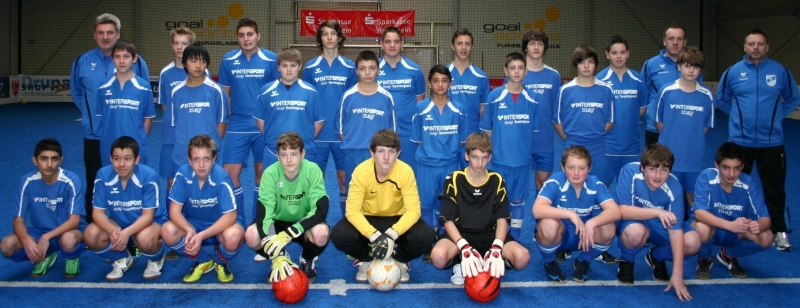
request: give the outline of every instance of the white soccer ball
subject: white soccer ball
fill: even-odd
[[[400,264],[392,258],[388,259],[382,260],[373,260],[367,272],[368,282],[370,286],[380,291],[389,291],[398,285],[401,277],[401,273]]]

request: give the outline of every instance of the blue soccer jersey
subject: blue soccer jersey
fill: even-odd
[[[556,107],[562,82],[561,77],[557,70],[545,65],[541,71],[536,72],[528,70],[522,82],[526,89],[533,94],[539,105],[539,118],[540,124],[538,130],[534,132],[533,147],[533,152],[538,153],[552,153],[554,150],[554,144],[553,140],[555,131],[552,125],[549,125],[552,121],[553,112]]]
[[[553,207],[574,212],[580,216],[582,221],[585,222],[594,217],[597,212],[601,209],[600,204],[613,199],[605,185],[593,175],[588,175],[580,191],[580,197],[577,196],[575,189],[569,182],[564,172],[555,172],[545,182],[537,197],[543,197],[550,201]]]
[[[297,132],[303,140],[306,153],[311,157],[315,154],[314,143],[315,123],[323,122],[324,118],[319,101],[319,94],[315,88],[299,79],[288,88],[279,79],[264,86],[258,97],[253,117],[264,122],[265,147],[277,157],[277,141],[279,136],[286,132]]]
[[[757,187],[750,176],[741,172],[739,178],[733,185],[730,193],[725,191],[722,187],[718,169],[714,168],[710,168],[702,171],[698,177],[695,188],[695,196],[694,203],[692,207],[692,215],[694,218],[694,211],[703,210],[727,221],[733,221],[740,217],[744,217],[752,220],[756,220],[769,216],[764,200],[761,189]]]
[[[429,98],[416,105],[417,112],[412,119],[412,134],[411,141],[421,143],[416,152],[416,160],[418,164],[430,166],[440,166],[459,162],[462,158],[463,149],[459,146],[465,142],[467,133],[467,116],[464,115],[462,105],[457,102],[450,101],[445,105],[440,113],[439,109]]]
[[[220,63],[218,84],[230,88],[230,121],[227,127],[227,132],[242,133],[261,133],[252,117],[260,89],[266,84],[279,78],[280,74],[278,70],[277,55],[271,51],[261,48],[248,59],[244,51],[238,48],[225,54]]]
[[[507,167],[529,166],[531,159],[531,155],[535,130],[539,129],[539,105],[528,90],[523,90],[514,102],[513,94],[504,87],[493,90],[489,95],[480,127],[482,131],[491,131],[491,139],[494,147],[492,163]]]
[[[393,69],[383,58],[379,59],[379,73],[377,77],[378,83],[392,95],[395,106],[397,133],[402,137],[409,137],[411,134],[411,124],[412,118],[416,111],[417,96],[424,95],[426,90],[426,83],[424,75],[419,66],[408,58],[402,57]]]
[[[700,172],[703,168],[704,153],[696,149],[705,149],[705,137],[704,128],[713,128],[713,120],[714,112],[712,95],[710,90],[697,83],[695,91],[688,93],[681,90],[676,80],[673,84],[666,86],[660,90],[657,106],[656,122],[664,123],[658,141],[668,147],[674,155],[675,161],[671,171],[682,172]]]
[[[56,182],[49,185],[45,183],[39,171],[31,172],[22,177],[19,186],[16,205],[16,217],[24,218],[26,227],[33,228],[47,232],[55,229],[68,220],[71,215],[85,216],[84,190],[81,179],[73,172],[59,168],[59,174]],[[85,221],[81,218],[81,224],[85,226]]]
[[[70,78],[71,82],[70,87],[71,95],[75,104],[81,112],[81,123],[84,129],[85,139],[98,140],[101,138],[100,121],[97,117],[98,111],[98,104],[97,89],[106,82],[116,73],[116,69],[112,59],[111,55],[105,55],[99,48],[95,48],[76,58],[72,66]],[[148,68],[142,56],[138,55],[137,60],[132,67],[134,74],[148,80],[150,77]],[[149,82],[145,84],[149,87]]]
[[[605,128],[606,124],[615,122],[614,113],[614,96],[612,88],[603,82],[595,79],[595,84],[589,87],[583,87],[578,85],[575,79],[565,84],[561,89],[557,109],[554,115],[553,123],[563,125],[563,130],[567,137],[565,141],[565,148],[574,145],[583,145],[595,143],[599,140],[603,140],[606,134]]]
[[[609,66],[598,74],[597,78],[611,86],[614,94],[614,101],[615,123],[611,130],[607,134],[605,139],[606,149],[606,155],[611,156],[637,156],[640,152],[640,136],[638,123],[639,121],[641,109],[646,108],[649,102],[649,91],[642,76],[634,70],[630,69],[623,75],[621,80]]]
[[[462,111],[467,117],[466,128],[467,135],[476,132],[480,132],[480,106],[486,104],[490,90],[489,78],[487,74],[479,68],[473,64],[464,70],[464,74],[460,73],[455,65],[451,63],[448,67],[452,75],[451,85],[448,91],[448,97],[454,102],[460,103],[463,108]]]
[[[123,187],[118,174],[111,165],[100,168],[97,174],[92,204],[95,209],[103,209],[108,217],[118,223],[121,228],[126,228],[134,223],[142,215],[142,211],[146,209],[154,209],[153,221],[161,223],[166,222],[168,218],[167,207],[162,205],[159,188],[159,177],[157,172],[149,166],[141,164],[136,164],[132,176]]]
[[[211,170],[202,187],[199,186],[200,182],[189,164],[183,164],[178,170],[174,178],[174,183],[172,189],[169,194],[169,199],[174,202],[183,205],[182,214],[186,219],[209,225],[214,223],[224,214],[237,209],[232,187],[231,179],[223,168],[217,164],[211,164]],[[237,221],[241,214],[237,212]]]
[[[673,213],[678,219],[682,219],[684,215],[683,189],[678,179],[671,174],[663,184],[655,190],[651,190],[644,179],[644,175],[640,168],[640,163],[634,162],[624,166],[620,172],[617,188],[617,194],[616,201],[619,206],[635,206],[643,208],[665,210]],[[672,227],[673,230],[682,229],[682,223],[676,223]],[[662,225],[657,217],[650,220],[658,225]]]
[[[657,55],[644,62],[641,72],[645,82],[648,86],[649,92],[649,99],[648,108],[646,114],[647,123],[646,130],[653,132],[657,132],[655,125],[655,121],[656,107],[659,90],[666,85],[671,83],[680,78],[680,71],[678,70],[677,63],[670,58],[666,53],[666,49],[662,49]],[[700,74],[697,79],[698,82],[702,83],[703,74]]]
[[[206,76],[204,83],[196,87],[187,86],[185,82],[176,86],[172,93],[172,116],[171,123],[175,130],[175,144],[172,157],[175,164],[180,165],[185,164],[188,156],[187,147],[190,140],[195,136],[201,134],[209,134],[220,149],[222,140],[217,127],[219,123],[224,123],[228,121],[227,97],[220,86]],[[255,122],[251,116],[251,121]]]
[[[175,62],[171,62],[163,68],[159,76],[158,85],[158,95],[156,103],[163,106],[164,110],[163,117],[164,121],[162,127],[162,144],[174,144],[175,142],[174,129],[167,120],[172,118],[171,114],[172,110],[172,90],[179,84],[186,80],[188,76],[185,70],[176,66]],[[206,71],[206,76],[210,75],[207,69]]]
[[[335,118],[345,91],[353,87],[358,81],[355,68],[355,64],[344,56],[340,56],[334,59],[330,65],[323,56],[318,56],[306,63],[302,75],[302,80],[311,85],[319,92],[319,102],[322,113],[324,119],[328,120],[328,124],[324,125],[322,129],[316,138],[316,141],[323,142],[342,142],[332,123]]]
[[[103,166],[110,165],[111,146],[116,139],[122,136],[129,136],[136,140],[139,146],[140,163],[146,164],[148,160],[147,139],[144,124],[144,118],[155,118],[155,110],[153,102],[153,94],[148,81],[136,76],[120,87],[120,83],[115,76],[97,90],[98,106],[98,116],[101,121],[100,155]]]
[[[395,113],[393,97],[388,91],[379,86],[377,92],[371,95],[364,95],[358,92],[358,85],[346,91],[342,99],[341,106],[334,122],[336,132],[344,137],[341,147],[342,150],[354,150],[358,149],[363,150],[369,149],[369,145],[373,134],[382,129],[391,129],[396,130]]]

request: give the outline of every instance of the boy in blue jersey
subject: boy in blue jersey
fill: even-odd
[[[70,91],[74,102],[81,112],[81,124],[84,130],[84,140],[83,159],[86,172],[85,200],[86,222],[92,223],[92,199],[94,178],[97,172],[102,166],[101,161],[106,157],[107,153],[100,153],[100,121],[97,117],[98,109],[97,89],[111,78],[115,71],[111,56],[112,48],[120,37],[121,23],[117,17],[111,14],[106,13],[100,15],[95,19],[93,36],[97,47],[79,56],[73,63],[70,76],[71,84]],[[136,75],[149,80],[149,72],[143,57],[138,57],[138,61],[133,65],[132,70]]]
[[[435,245],[431,253],[434,265],[438,269],[453,267],[453,274],[449,280],[456,285],[463,285],[466,277],[475,277],[481,272],[487,272],[492,276],[498,278],[504,275],[506,267],[521,270],[526,267],[530,259],[529,251],[507,233],[509,217],[507,193],[503,179],[498,173],[486,169],[492,155],[492,144],[489,136],[482,133],[473,133],[466,140],[466,152],[465,157],[469,164],[466,169],[453,171],[444,179],[442,191],[439,197],[442,201],[442,215],[438,218],[444,226],[445,233]]]
[[[688,219],[688,209],[694,200],[694,188],[699,172],[703,170],[703,152],[696,149],[705,149],[705,134],[713,125],[714,115],[713,98],[710,90],[699,83],[697,78],[701,72],[705,62],[702,52],[698,48],[691,46],[679,54],[678,61],[678,66],[681,76],[677,81],[666,85],[660,90],[657,98],[655,123],[659,133],[659,142],[669,148],[675,156],[675,163],[671,169],[672,175],[676,176],[680,182],[686,197],[687,203],[684,210],[686,215],[684,220]]]
[[[277,54],[258,45],[261,37],[257,24],[254,20],[245,17],[238,21],[236,31],[239,47],[223,55],[220,65],[218,82],[227,94],[230,101],[230,121],[227,128],[227,137],[222,144],[215,140],[224,150],[222,160],[223,166],[233,182],[237,203],[244,212],[244,190],[241,186],[240,175],[244,164],[252,151],[254,164],[255,186],[253,192],[254,198],[258,197],[259,184],[264,167],[262,160],[264,156],[264,136],[259,130],[253,117],[257,97],[264,85],[279,78]],[[255,206],[248,217],[242,212],[246,220],[252,220],[255,214]]]
[[[581,45],[576,48],[572,55],[572,65],[578,72],[578,76],[562,86],[556,111],[553,118],[553,123],[555,130],[564,141],[565,148],[575,145],[581,145],[591,152],[594,167],[590,172],[608,186],[613,181],[613,176],[608,168],[605,158],[605,136],[615,123],[614,96],[612,88],[607,84],[596,79],[594,74],[598,59],[597,53],[591,46]]]
[[[411,121],[416,109],[415,105],[424,99],[426,89],[424,73],[416,63],[402,55],[403,42],[401,32],[397,27],[391,26],[383,29],[380,44],[383,56],[379,61],[379,72],[377,78],[379,84],[391,94],[394,101],[397,125],[396,130],[401,138],[401,145],[404,150],[398,159],[410,165],[415,170],[417,165],[415,158],[417,144],[411,141]]]
[[[467,117],[466,122],[466,130],[467,134],[480,132],[479,124],[490,90],[489,79],[489,75],[472,63],[470,57],[473,46],[473,37],[469,30],[462,28],[458,28],[453,34],[451,41],[451,48],[454,54],[453,62],[449,64],[448,68],[451,73],[451,84],[447,95],[452,101],[460,103],[463,107],[462,113]],[[466,162],[459,159],[462,167],[466,167]]]
[[[764,251],[771,246],[774,236],[770,228],[771,220],[760,188],[756,186],[751,177],[743,173],[745,155],[741,147],[732,142],[725,142],[717,149],[714,168],[710,168],[701,172],[697,182],[695,202],[692,207],[694,221],[690,222],[692,226],[697,231],[702,242],[698,255],[698,265],[695,272],[698,279],[711,279],[710,269],[713,264],[712,246],[722,246],[716,257],[719,262],[725,266],[733,277],[746,278],[747,274],[738,263],[738,258]]]
[[[546,275],[550,280],[560,283],[566,283],[566,277],[559,266],[556,257],[556,251],[582,250],[573,263],[574,272],[571,279],[582,284],[586,281],[591,270],[589,262],[599,256],[608,249],[614,238],[614,232],[601,232],[600,228],[614,228],[614,224],[620,217],[620,210],[605,185],[594,176],[589,174],[593,165],[591,153],[582,146],[575,145],[567,148],[562,155],[561,164],[562,172],[553,173],[545,183],[534,203],[532,213],[537,220],[534,238],[540,250]]]
[[[446,176],[455,170],[459,169],[463,144],[466,140],[466,117],[462,104],[450,100],[447,94],[451,86],[451,73],[446,66],[440,64],[432,67],[427,78],[434,95],[416,105],[416,112],[412,119],[412,135],[411,140],[419,144],[415,154],[417,165],[416,178],[418,183],[421,207],[421,219],[437,230],[441,203],[437,198],[440,192],[438,187],[444,180]]]
[[[352,174],[357,165],[371,157],[369,149],[371,139],[374,134],[382,129],[396,129],[394,102],[390,93],[378,84],[377,80],[378,68],[378,58],[376,54],[368,49],[360,52],[356,60],[356,72],[359,80],[357,84],[345,92],[341,101],[334,123],[334,128],[342,141],[341,148],[345,155],[345,183],[349,187]]]
[[[614,92],[615,124],[608,132],[605,139],[606,149],[606,161],[614,179],[618,176],[622,167],[629,163],[638,161],[641,150],[640,141],[639,118],[645,114],[649,102],[648,89],[642,76],[627,65],[630,54],[627,40],[620,36],[616,35],[609,39],[605,53],[606,57],[609,61],[609,66],[598,74],[597,78],[611,86]]]
[[[163,225],[161,235],[165,243],[172,249],[193,260],[192,267],[182,280],[186,283],[193,283],[201,279],[202,275],[216,269],[218,280],[223,283],[230,283],[235,278],[227,264],[240,252],[244,237],[243,219],[238,214],[238,205],[235,201],[231,180],[222,167],[215,163],[217,156],[217,145],[209,135],[199,135],[191,139],[187,147],[188,163],[181,166],[176,173],[173,188],[170,193],[169,221]],[[204,251],[202,246],[214,245],[215,253]]]
[[[112,55],[116,70],[115,75],[97,90],[97,96],[98,116],[101,122],[100,129],[101,133],[100,146],[101,153],[110,153],[112,144],[121,136],[131,136],[139,145],[139,156],[142,164],[147,164],[147,139],[155,113],[153,102],[153,94],[150,86],[149,75],[147,80],[134,74],[132,68],[138,60],[136,48],[133,44],[121,39],[114,45]],[[102,165],[106,166],[112,163],[110,159],[102,159]]]
[[[341,148],[341,140],[334,128],[333,122],[336,116],[340,103],[345,91],[353,87],[357,81],[355,63],[339,53],[340,49],[344,47],[346,39],[341,27],[335,20],[325,20],[317,27],[316,42],[321,51],[320,55],[308,61],[303,69],[302,80],[316,88],[319,93],[320,101],[323,117],[328,120],[328,124],[324,125],[314,141],[317,154],[308,158],[314,162],[325,172],[329,156],[333,156],[337,178],[339,185],[339,201],[343,216],[347,194],[345,179],[344,154]]]
[[[305,151],[312,157],[316,155],[314,140],[322,128],[325,119],[321,108],[319,94],[313,86],[299,79],[302,66],[300,52],[293,48],[287,48],[280,51],[278,55],[280,78],[263,86],[258,96],[253,115],[259,129],[264,135],[265,148],[262,162],[268,167],[278,161],[276,144],[279,136],[286,132],[297,132],[305,142]]]
[[[13,221],[13,233],[0,240],[0,252],[7,258],[17,262],[26,261],[37,264],[29,276],[40,277],[46,274],[49,267],[53,265],[57,258],[56,250],[60,250],[66,259],[65,277],[70,278],[76,277],[80,272],[79,257],[84,248],[82,232],[86,224],[81,218],[84,214],[83,188],[78,176],[74,173],[60,168],[63,158],[61,145],[56,139],[46,138],[37,143],[32,160],[38,171],[28,173],[21,178],[17,194],[16,211]]]
[[[664,48],[655,56],[644,62],[641,72],[649,89],[649,104],[646,113],[646,119],[645,144],[647,145],[658,142],[659,138],[659,134],[655,126],[656,102],[659,91],[664,85],[669,84],[680,78],[680,72],[677,67],[677,58],[686,46],[687,42],[687,35],[685,29],[680,25],[676,23],[670,23],[664,31],[663,42]]]
[[[165,247],[160,239],[161,227],[168,219],[165,207],[161,205],[159,198],[158,176],[156,171],[150,167],[140,163],[139,147],[136,140],[128,136],[122,136],[113,143],[110,154],[111,166],[105,166],[98,171],[95,185],[93,223],[88,225],[84,234],[85,244],[98,256],[114,261],[112,265],[112,271],[106,275],[106,280],[119,280],[136,260],[126,249],[131,243],[135,243],[144,257],[148,258],[148,263],[143,275],[146,280],[160,277]]]
[[[540,191],[544,183],[552,173],[554,161],[554,128],[550,124],[552,120],[553,111],[558,101],[559,93],[562,82],[559,72],[553,68],[545,64],[543,60],[549,45],[549,39],[545,32],[538,29],[532,29],[522,35],[522,50],[526,57],[526,64],[527,72],[522,82],[526,89],[533,94],[539,105],[539,120],[540,124],[539,129],[534,132],[531,170],[535,170],[536,189]]]
[[[797,108],[800,101],[796,79],[786,67],[768,56],[769,46],[766,33],[759,29],[752,29],[745,35],[743,59],[730,67],[722,74],[716,97],[716,107],[730,116],[728,126],[729,140],[738,144],[745,153],[744,167],[743,172],[748,174],[757,167],[769,214],[772,221],[771,229],[775,235],[774,244],[779,251],[792,252],[792,246],[788,238],[788,229],[785,214],[787,208],[785,187],[787,162],[782,124],[783,120]]]
[[[489,95],[480,127],[485,133],[491,137],[492,143],[497,148],[488,168],[502,175],[505,180],[508,189],[509,209],[511,215],[510,232],[513,237],[519,238],[524,213],[523,204],[528,192],[530,177],[530,162],[534,136],[533,132],[539,128],[539,108],[538,103],[530,92],[524,88],[522,81],[527,71],[525,56],[518,52],[512,52],[506,56],[504,72],[509,80],[505,85],[492,91]]]
[[[225,133],[228,120],[228,101],[223,88],[206,75],[207,69],[210,62],[209,52],[203,46],[194,44],[184,48],[182,63],[188,76],[185,81],[175,86],[171,93],[172,107],[170,122],[175,131],[175,141],[171,158],[172,162],[178,166],[185,164],[185,149],[193,137],[200,134],[210,135],[216,144],[221,144]]]
[[[622,219],[617,223],[618,243],[622,252],[617,277],[619,282],[629,285],[634,283],[633,271],[636,254],[648,243],[654,245],[644,259],[653,270],[653,279],[669,283],[665,291],[674,288],[679,300],[691,300],[691,296],[684,283],[683,274],[684,256],[694,255],[699,250],[700,244],[698,233],[686,222],[682,221],[684,207],[681,186],[677,179],[669,173],[675,161],[673,155],[666,146],[657,143],[645,146],[640,163],[630,163],[621,170],[617,187],[617,202],[620,206]],[[666,261],[671,259],[673,263],[672,276],[667,273]]]

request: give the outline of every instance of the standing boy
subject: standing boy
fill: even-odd
[[[464,28],[460,28],[453,33],[451,41],[451,48],[454,54],[453,62],[448,67],[452,75],[450,88],[447,95],[452,101],[459,102],[463,107],[463,113],[466,117],[466,130],[468,134],[480,132],[479,126],[481,117],[490,91],[489,80],[488,74],[472,63],[470,57],[473,46],[473,37],[469,30]]]

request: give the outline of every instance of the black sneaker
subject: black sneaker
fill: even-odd
[[[556,254],[556,259],[558,263],[562,263],[566,260],[571,258],[572,256],[571,251],[557,251]]]
[[[588,261],[580,260],[578,258],[573,262],[574,274],[573,272],[572,280],[576,282],[583,283],[587,280],[589,271],[591,273],[591,268]]]
[[[706,259],[698,258],[698,264],[695,273],[697,278],[703,280],[708,280],[711,278],[711,274],[710,270],[713,265],[713,258]]]
[[[634,264],[630,262],[623,260],[618,263],[619,265],[618,269],[617,278],[619,282],[625,285],[634,285],[634,274],[633,276],[634,268]]]
[[[718,261],[724,265],[732,276],[738,278],[747,278],[747,273],[739,266],[737,258],[733,258],[728,256],[724,253],[725,251],[724,246],[717,255],[716,257]]]
[[[308,279],[309,283],[314,283],[316,280],[317,275],[316,273],[315,266],[316,262],[318,259],[318,257],[314,257],[314,258],[311,262],[307,262],[301,255],[300,259],[301,267],[306,275]]]
[[[595,258],[595,260],[597,260],[605,264],[616,264],[623,261],[623,259],[620,259],[615,257],[611,254],[607,252],[603,252],[603,253]]]
[[[547,275],[550,280],[559,283],[566,283],[566,277],[560,268],[557,262],[552,262],[544,264],[544,268]]]
[[[658,261],[654,259],[653,254],[655,247],[649,251],[645,259],[647,263],[653,270],[653,276],[654,280],[664,282],[669,282],[670,278],[667,270],[666,261]]]

